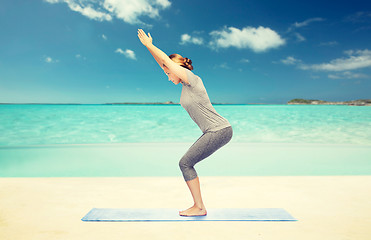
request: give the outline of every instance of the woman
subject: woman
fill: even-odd
[[[203,133],[201,137],[192,145],[179,162],[179,166],[194,200],[194,205],[186,210],[178,212],[182,216],[203,216],[207,214],[205,206],[202,200],[199,179],[193,165],[204,159],[226,144],[231,140],[233,133],[232,127],[228,121],[217,113],[213,107],[209,99],[201,78],[191,72],[193,69],[192,62],[189,58],[184,58],[178,54],[173,54],[169,56],[152,44],[152,38],[150,34],[147,35],[142,29],[138,29],[138,37],[143,45],[148,49],[160,66],[168,76],[169,80],[176,85],[182,82],[182,91],[180,99],[181,106],[186,110],[192,119],[199,127]]]

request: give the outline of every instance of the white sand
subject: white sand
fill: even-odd
[[[192,198],[186,185],[181,177],[72,178],[0,178],[0,240],[33,239],[152,239],[191,239],[257,239],[312,240],[316,239],[333,240],[365,240],[371,237],[371,176],[288,176],[266,177],[200,177],[203,198],[206,208],[283,208],[299,221],[293,222],[255,222],[251,221],[239,222],[84,222],[80,220],[92,207],[105,208],[176,208],[182,210],[192,206]]]

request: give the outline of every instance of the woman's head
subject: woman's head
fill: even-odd
[[[172,54],[168,56],[172,61],[180,65],[181,66],[190,70],[193,70],[192,61],[188,58],[183,58],[181,55],[177,54]],[[181,83],[181,79],[171,72],[169,70],[166,65],[163,65],[163,68],[165,72],[168,76],[169,77],[169,81],[171,81],[175,84],[177,85],[180,81]]]
[[[183,58],[181,55],[177,54],[171,54],[170,56],[169,54],[169,58],[174,62],[177,63],[181,66],[190,70],[193,70],[192,61],[188,58]]]

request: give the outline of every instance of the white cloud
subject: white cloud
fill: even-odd
[[[191,43],[199,45],[202,45],[203,43],[203,39],[200,37],[193,37],[188,34],[182,34],[181,36],[181,40],[180,44],[184,44]]]
[[[101,21],[110,21],[112,20],[112,16],[106,12],[102,11],[103,10],[98,7],[93,5],[97,2],[96,1],[90,0],[81,1],[75,0],[44,0],[47,2],[52,4],[65,2],[72,11],[78,12],[87,17],[94,20]],[[98,10],[94,9],[96,8],[100,10]]]
[[[128,23],[133,24],[144,23],[138,19],[143,15],[151,18],[155,18],[159,16],[159,10],[168,8],[172,4],[167,0],[153,0],[155,1],[147,0],[105,0],[103,6],[107,10],[118,18],[123,20]]]
[[[279,60],[284,64],[289,65],[293,65],[301,62],[301,60],[297,59],[293,58],[295,57],[289,56],[285,59]]]
[[[130,59],[136,60],[136,57],[134,51],[133,51],[129,49],[126,49],[124,52],[121,48],[117,48],[115,52],[123,55]]]
[[[86,57],[81,56],[81,54],[77,54],[74,56],[78,59],[81,59],[86,60]]]
[[[307,39],[300,34],[299,33],[295,33],[295,37],[296,36],[298,41],[301,42],[306,40]]]
[[[156,2],[161,6],[165,8],[170,6],[172,4],[167,0],[157,0]]]
[[[279,34],[269,28],[266,28],[261,26],[257,28],[250,27],[246,27],[241,30],[237,28],[233,27],[224,28],[223,30],[219,31],[213,31],[209,34],[214,38],[210,43],[211,48],[222,48],[235,47],[240,49],[245,48],[249,48],[256,52],[263,52],[271,48],[276,48],[284,44],[285,44],[285,40],[281,38]]]
[[[301,33],[293,32],[292,31],[296,29],[301,28],[308,25],[313,22],[315,22],[326,21],[324,20],[326,19],[317,17],[318,18],[311,18],[306,20],[302,22],[296,22],[290,26],[286,32],[287,33],[289,33],[292,32],[294,34],[298,42],[302,42],[306,40],[306,39],[303,35],[299,34]]]
[[[306,20],[302,22],[296,22],[290,27],[288,31],[290,31],[294,29],[295,28],[300,28],[308,25],[313,22],[325,21],[324,20],[326,19],[318,17],[316,18],[311,18]]]
[[[294,26],[297,28],[301,27],[306,26],[310,23],[313,22],[324,21],[325,19],[318,17],[316,18],[311,18],[299,23],[297,22],[294,23]]]
[[[346,52],[344,53],[348,55],[348,57],[335,59],[327,63],[315,64],[310,65],[304,64],[303,64],[298,67],[304,70],[307,70],[312,69],[310,70],[331,71],[346,71],[358,69],[362,68],[371,67],[371,51],[367,49],[364,50],[360,50],[354,51],[355,50],[344,51]]]
[[[52,58],[50,57],[46,57],[45,60],[45,62],[49,63],[53,62]]]
[[[105,40],[107,40],[107,37],[103,34],[102,33],[102,38]]]
[[[364,68],[371,67],[371,51],[367,49],[363,50],[352,50],[344,51],[344,54],[348,55],[347,57],[334,59],[327,63],[313,64],[305,64],[300,60],[290,56],[285,59],[280,60],[282,64],[291,65],[296,65],[299,69],[306,70],[324,71],[331,72],[336,72],[334,73],[328,74],[328,78],[335,79],[348,79],[365,78],[369,78],[370,76],[360,73],[354,73],[349,71]]]
[[[301,28],[308,25],[313,22],[315,22],[326,21],[324,20],[326,19],[317,17],[318,18],[311,18],[306,20],[302,22],[296,22],[289,27],[287,31],[288,32],[290,32],[294,30],[294,29]],[[300,41],[302,41],[306,40],[301,34],[297,33],[295,33],[295,35],[300,43]]]
[[[331,41],[327,42],[324,42],[320,43],[320,46],[334,46],[338,44],[338,42],[336,41]]]
[[[214,69],[222,68],[225,69],[230,69],[230,68],[227,63],[221,63],[223,64],[214,65]]]
[[[349,71],[344,72],[335,74],[330,74],[329,73],[328,78],[335,79],[354,79],[362,78],[366,78],[370,77],[364,74],[358,73],[353,73]]]
[[[347,55],[353,55],[354,52],[355,54],[355,51],[353,50],[347,50],[343,52]]]
[[[350,22],[357,23],[370,22],[371,18],[371,13],[370,11],[366,12],[362,11],[359,11],[354,14],[350,15],[345,18],[345,21]]]
[[[120,48],[118,48],[118,50],[117,48],[115,52],[117,53],[124,54],[124,51]]]
[[[47,63],[56,63],[60,61],[55,59],[54,59],[48,56],[44,56],[44,61]]]
[[[241,59],[241,62],[245,63],[249,63],[250,61],[249,60],[244,58],[245,59]]]
[[[102,1],[92,0],[43,0],[52,4],[65,2],[71,10],[78,12],[87,17],[94,20],[101,21],[111,21],[113,17],[120,19],[130,24],[145,24],[138,17],[147,16],[151,18],[159,17],[159,11],[166,8],[170,7],[171,3],[167,0],[106,0]]]

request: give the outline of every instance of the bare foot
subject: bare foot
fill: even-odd
[[[182,211],[179,212],[179,215],[182,216],[203,216],[207,215],[207,212],[205,207],[203,205],[203,208],[200,208],[195,205],[191,207],[186,210]]]

